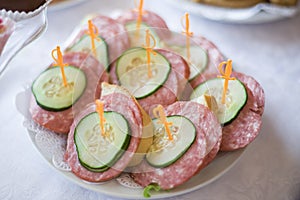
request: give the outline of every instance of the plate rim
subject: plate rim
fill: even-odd
[[[285,9],[294,9],[293,13],[289,15],[285,14],[280,14],[268,13],[263,10],[260,6],[267,5],[267,3],[260,3],[250,7],[242,8],[236,8],[222,7],[210,5],[202,4],[185,0],[180,0],[175,2],[175,0],[164,0],[168,3],[174,7],[181,10],[189,10],[191,14],[202,17],[202,18],[217,22],[231,23],[236,24],[259,24],[271,22],[287,18],[289,18],[298,14],[300,10],[300,2],[295,6],[287,7],[275,5],[271,5],[269,6]],[[217,10],[224,13],[231,11],[238,12],[245,14],[252,11],[253,13],[248,16],[250,17],[244,17],[244,19],[235,18],[224,15],[222,19],[220,17],[219,19],[210,17],[201,13],[203,11],[207,8]]]
[[[70,171],[64,171],[57,168],[53,163],[51,158],[48,159],[47,157],[40,148],[41,148],[37,143],[35,139],[36,133],[33,131],[26,128],[26,131],[30,140],[33,144],[34,148],[38,151],[38,153],[54,171],[60,174],[69,181],[74,184],[78,185],[83,188],[102,194],[112,197],[116,198],[135,199],[150,199],[143,197],[143,189],[134,189],[128,188],[116,182],[121,188],[129,190],[127,194],[120,192],[117,193],[116,190],[110,192],[104,188],[100,189],[102,184],[109,184],[109,183],[117,180],[113,179],[103,183],[99,183],[93,184],[94,183],[89,183],[79,178],[74,174]],[[247,147],[241,149],[231,152],[221,152],[221,156],[232,155],[232,153],[234,158],[235,157],[231,163],[225,168],[217,173],[213,177],[206,181],[193,187],[185,189],[179,189],[179,191],[176,191],[177,188],[167,191],[162,191],[155,193],[151,195],[151,199],[155,199],[168,198],[174,197],[186,194],[200,189],[210,184],[218,179],[229,171],[239,161],[246,151]],[[202,171],[207,171],[218,158],[215,159],[199,173],[192,178],[196,179]],[[131,194],[130,190],[138,190],[140,194]],[[184,187],[184,185],[193,180],[190,180],[180,186]]]
[[[89,0],[64,0],[66,1],[56,2],[58,3],[53,3],[49,4],[48,8],[48,12],[53,12],[65,9],[70,7],[75,6],[81,3],[87,2]]]

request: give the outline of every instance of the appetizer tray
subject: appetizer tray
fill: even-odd
[[[300,1],[297,6],[291,7],[286,7],[268,4],[269,3],[261,3],[249,8],[227,8],[208,5],[193,2],[186,0],[181,0],[177,1],[173,0],[166,0],[166,2],[174,7],[181,10],[187,11],[193,14],[207,19],[216,21],[232,23],[249,24],[254,24],[265,23],[279,20],[291,17],[295,15],[299,12]]]
[[[264,108],[264,91],[255,79],[241,73],[233,72],[239,80],[231,77],[232,67],[232,60],[224,61],[221,53],[213,43],[200,36],[196,36],[190,41],[180,33],[175,33],[166,28],[165,22],[154,13],[147,11],[144,16],[141,8],[139,14],[147,24],[139,24],[151,28],[142,32],[145,43],[135,36],[137,32],[129,27],[135,27],[136,11],[128,11],[129,21],[126,17],[117,21],[108,17],[99,15],[94,16],[84,24],[79,25],[69,39],[78,42],[66,48],[64,58],[59,46],[52,51],[52,57],[57,64],[45,71],[18,95],[16,101],[17,107],[24,116],[24,125],[33,144],[50,166],[73,182],[87,189],[115,197],[133,199],[150,197],[155,199],[181,195],[201,188],[212,182],[228,171],[240,158],[248,145],[253,141],[259,132],[261,124],[261,118]],[[197,63],[197,68],[183,59],[175,50],[184,55],[185,43],[197,56],[202,55],[200,60],[192,61]],[[212,82],[219,104],[212,95],[201,95],[202,90],[207,91],[207,86],[196,82],[206,78],[205,85]],[[151,50],[159,55],[152,60],[153,69],[147,68],[149,76],[145,78],[146,57],[149,67]],[[226,90],[222,89],[224,81],[220,78],[233,80],[229,86],[233,92],[228,92],[229,99],[225,99]],[[131,80],[135,79],[136,75],[143,81],[147,80],[141,88],[147,88],[139,90],[140,84],[132,84]],[[185,33],[189,36],[189,16],[187,12],[184,16],[186,20]],[[111,159],[111,149],[127,150],[121,154],[117,152]],[[95,34],[102,43],[98,48],[98,53],[95,47]],[[216,65],[223,76],[216,80]],[[240,105],[238,112],[231,105]],[[87,33],[93,39],[91,44],[88,39]],[[226,111],[222,110],[227,100]],[[78,41],[72,37],[82,38]],[[152,102],[155,97],[158,103]],[[161,101],[168,109],[163,108]],[[138,151],[139,146],[145,149]],[[80,75],[74,72],[80,70]],[[193,87],[193,93],[188,87]],[[78,89],[74,92],[71,87]],[[122,23],[126,23],[126,30]],[[173,46],[174,50],[167,50]],[[159,89],[152,87],[159,85]],[[109,117],[109,113],[116,117]],[[223,131],[221,124],[225,124]],[[59,66],[62,72],[60,77]],[[220,110],[215,110],[220,105]],[[69,85],[65,73],[68,76]],[[102,143],[102,139],[108,141]],[[89,78],[87,83],[85,77]],[[65,62],[71,66],[66,66]]]

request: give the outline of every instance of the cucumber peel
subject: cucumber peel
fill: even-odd
[[[206,81],[201,84],[195,88],[190,98],[195,101],[201,96],[206,95],[213,96],[217,103],[218,110],[214,112],[216,116],[221,124],[227,124],[236,118],[239,113],[239,111],[243,108],[246,103],[248,98],[246,89],[243,83],[237,79],[229,81],[228,85],[228,89],[226,95],[226,100],[224,105],[221,101],[223,92],[224,79],[220,78],[214,78]],[[202,102],[198,99],[198,102],[200,103]]]
[[[121,85],[127,89],[135,98],[140,99],[149,96],[157,91],[167,80],[171,71],[171,65],[167,59],[157,51],[155,56],[151,54],[151,61],[150,68],[152,73],[152,77],[148,77],[147,51],[143,48],[132,48],[123,53],[118,59],[116,63],[116,73],[119,81]]]
[[[64,86],[61,75],[61,71],[60,67],[51,67],[41,73],[33,83],[31,89],[34,96],[38,105],[44,109],[50,111],[58,112],[59,111],[65,110],[71,107],[81,96],[84,92],[86,87],[87,81],[85,74],[82,70],[76,67],[72,66],[68,66],[64,67],[64,69],[68,85]]]
[[[171,123],[170,130],[174,140],[169,140],[168,136],[164,127],[161,123],[159,123],[158,119],[154,119],[153,122],[155,132],[154,133],[154,138],[153,143],[146,155],[146,159],[149,164],[154,167],[160,167],[158,168],[166,167],[172,164],[182,157],[194,142],[196,137],[196,129],[193,123],[187,118],[183,116],[177,115],[167,116],[167,121]]]
[[[130,135],[130,128],[127,121],[124,116],[116,112],[110,111],[104,111],[104,117],[106,120],[105,127],[105,134],[101,133],[99,122],[100,120],[99,116],[97,112],[93,112],[87,115],[79,121],[75,129],[74,134],[74,141],[80,163],[87,169],[94,172],[101,172],[105,171],[114,165],[120,158],[129,146],[131,136]]]

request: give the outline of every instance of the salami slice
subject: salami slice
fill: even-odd
[[[154,183],[158,184],[161,188],[166,190],[171,189],[182,184],[187,181],[203,168],[207,154],[207,149],[212,149],[207,142],[207,136],[211,134],[216,142],[221,134],[221,127],[213,113],[206,107],[194,102],[176,102],[166,108],[166,115],[181,115],[189,119],[193,123],[196,128],[196,139],[186,152],[176,161],[172,164],[166,167],[162,168],[156,168],[149,165],[147,161],[144,161],[132,171],[131,175],[135,181],[144,187],[148,186],[150,184]]]
[[[248,99],[246,104],[237,117],[234,121],[227,125],[223,126],[223,136],[221,146],[221,151],[231,151],[237,149],[242,148],[246,146],[254,140],[258,135],[261,128],[262,122],[261,116],[262,116],[264,110],[264,106],[265,98],[263,89],[260,85],[253,77],[242,74],[243,73],[233,72],[231,75],[237,78],[244,83],[247,91]]]
[[[146,10],[145,10],[142,16],[142,22],[147,24],[150,27],[154,27],[157,34],[161,39],[164,38],[168,38],[170,33],[171,32],[165,30],[169,30],[167,25],[165,21],[158,15],[150,11]],[[134,10],[130,10],[130,11],[125,12],[120,16],[117,19],[118,22],[125,25],[126,23],[131,22],[137,21],[138,17],[138,12]]]
[[[263,89],[257,81],[253,77],[245,75],[241,73],[236,72],[232,72],[232,76],[240,80],[244,85],[246,89],[248,98],[247,97],[247,102],[238,115],[232,122],[223,126],[223,133],[221,145],[220,149],[223,151],[230,151],[242,148],[246,146],[250,143],[256,138],[259,133],[262,124],[261,115],[263,115],[265,98]],[[217,77],[217,74],[203,74],[197,78],[197,84],[199,84],[213,78]],[[193,86],[196,87],[197,85]]]
[[[170,61],[172,65],[172,69],[175,71],[178,81],[179,88],[177,97],[179,97],[182,93],[188,81],[188,78],[190,74],[190,70],[188,65],[184,58],[181,56],[179,56],[168,50],[162,49],[158,49],[157,51],[163,55]]]
[[[94,182],[101,182],[109,180],[118,176],[127,166],[130,162],[138,148],[141,136],[142,136],[142,115],[138,106],[132,99],[123,94],[114,93],[100,97],[105,106],[104,111],[114,111],[119,113],[123,115],[127,120],[130,127],[131,133],[131,137],[129,145],[127,149],[118,161],[111,167],[107,170],[103,172],[93,172],[88,170],[80,164],[75,144],[74,143],[74,130],[79,121],[85,116],[90,113],[95,111],[95,106],[92,106],[80,113],[75,119],[68,136],[67,149],[65,156],[65,158],[71,168],[72,172],[77,176],[87,181]]]
[[[120,56],[122,52],[129,48],[129,40],[128,35],[124,26],[113,19],[105,16],[99,15],[97,15],[91,19],[94,25],[97,27],[99,36],[101,36],[105,41],[107,43],[108,49],[109,58],[110,62],[114,61],[116,58]],[[85,22],[79,29],[79,31],[77,35],[73,41],[68,45],[67,51],[70,51],[70,47],[71,47],[75,44],[85,35],[87,30],[88,30],[88,26]]]
[[[257,136],[259,133],[262,124],[261,115],[251,110],[251,106],[253,105],[253,97],[251,93],[247,89],[248,98],[247,102],[243,109],[240,112],[236,119],[235,119],[229,124],[224,126],[222,131],[223,133],[221,146],[221,150],[224,151],[231,151],[242,148],[246,146],[252,142]]]
[[[153,107],[159,104],[166,106],[171,104],[178,100],[182,93],[187,81],[189,74],[189,68],[185,60],[179,55],[174,53],[167,50],[160,49],[156,49],[156,51],[163,55],[170,62],[171,66],[171,71],[166,81],[162,87],[161,87],[155,92],[149,96],[138,100],[138,101],[145,111],[150,114]],[[118,78],[116,74],[116,62],[114,62],[111,67],[110,73],[111,77],[111,82],[115,84],[119,84]]]
[[[100,88],[96,89],[96,85],[101,82],[108,81],[108,75],[105,70],[103,66],[92,56],[84,53],[68,53],[63,56],[64,62],[68,64],[81,69],[85,74],[87,78],[87,85],[85,90],[83,94],[77,102],[71,108],[58,112],[48,111],[43,109],[37,104],[35,99],[32,94],[31,101],[29,111],[30,111],[32,118],[35,122],[48,129],[58,133],[68,133],[69,131],[75,115],[79,110],[83,108],[88,104],[94,101],[95,96],[99,96],[100,92]]]

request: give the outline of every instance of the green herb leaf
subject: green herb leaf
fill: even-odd
[[[148,185],[148,186],[144,188],[143,194],[145,198],[150,198],[151,196],[150,191],[153,190],[157,191],[157,192],[161,190],[161,187],[157,184],[152,184]]]

